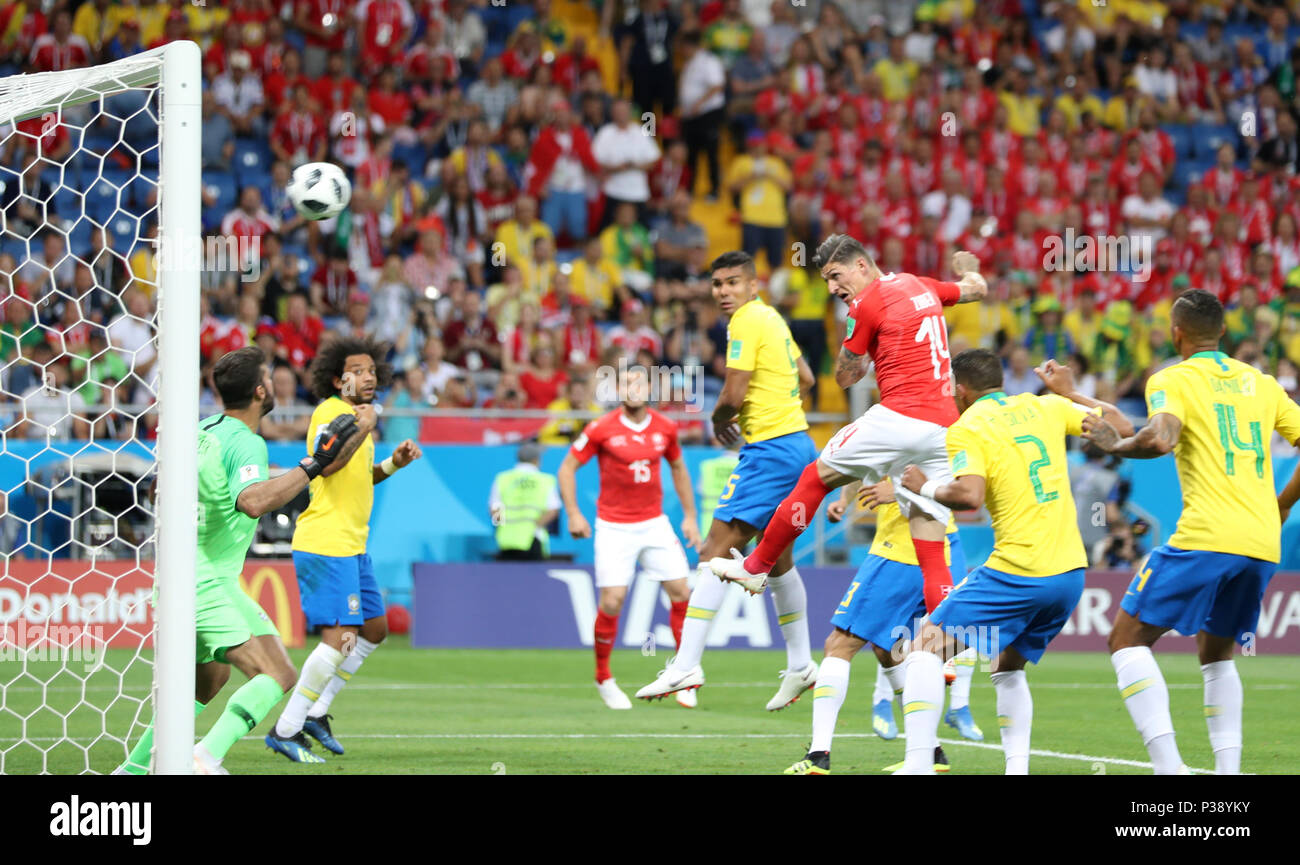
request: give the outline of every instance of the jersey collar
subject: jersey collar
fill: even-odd
[[[628,428],[637,433],[643,432],[647,428],[650,423],[652,418],[648,410],[642,421],[638,424],[634,423],[628,419],[620,406],[618,417],[621,423]]]
[[[976,403],[986,400],[992,399],[997,401],[999,405],[1004,404],[1008,396],[1002,391],[995,391],[977,399]]]
[[[1217,350],[1211,351],[1203,351],[1195,353],[1187,359],[1206,358],[1222,361],[1228,358],[1225,352]]]

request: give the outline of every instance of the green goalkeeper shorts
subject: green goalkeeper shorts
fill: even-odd
[[[196,598],[196,663],[203,664],[214,660],[225,662],[225,651],[243,644],[255,636],[278,636],[279,632],[262,608],[240,588],[237,580],[225,581],[208,581],[198,587]]]

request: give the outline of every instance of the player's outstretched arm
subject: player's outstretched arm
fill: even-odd
[[[810,393],[812,388],[815,383],[815,377],[813,372],[803,356],[800,356],[797,361],[797,365],[799,385],[801,396],[805,396]]]
[[[1162,412],[1151,416],[1146,426],[1133,435],[1121,437],[1115,428],[1106,420],[1092,415],[1085,416],[1083,420],[1083,436],[1108,453],[1131,459],[1154,459],[1171,453],[1178,442],[1182,427],[1181,420],[1168,413]]]
[[[1295,471],[1278,497],[1279,512],[1281,521],[1285,522],[1289,515],[1291,509],[1300,497],[1300,463],[1298,463]]]
[[[673,484],[684,514],[681,527],[689,548],[698,549],[701,541],[694,491],[689,471],[684,459],[679,456],[676,460],[669,463]]]
[[[963,475],[946,484],[940,484],[936,481],[929,481],[923,471],[914,465],[907,465],[901,478],[904,487],[914,493],[931,498],[943,505],[954,510],[975,510],[983,505],[986,487],[985,477],[977,475]]]
[[[575,538],[586,538],[591,536],[591,527],[581,512],[576,498],[576,471],[580,464],[570,451],[564,458],[557,472],[557,482],[562,503],[566,513],[570,535]]]
[[[1051,358],[1033,370],[1052,392],[1077,404],[1092,408],[1101,408],[1103,418],[1115,428],[1120,437],[1133,436],[1134,427],[1131,421],[1114,405],[1085,395],[1078,391],[1075,385],[1073,370],[1067,365],[1063,365]]]
[[[362,434],[351,437],[336,458],[320,472],[322,477],[328,477],[340,470],[344,467],[377,425],[377,415],[373,405],[363,404],[354,407],[356,423]]]
[[[375,486],[415,460],[422,457],[422,451],[412,439],[407,439],[398,445],[392,454],[378,465],[373,466],[372,473],[372,481]]]
[[[868,368],[864,360],[866,356],[854,353],[845,346],[841,346],[840,353],[837,360],[835,375],[836,382],[842,388],[849,388],[865,377]]]
[[[979,272],[979,262],[977,257],[968,251],[961,250],[954,253],[952,264],[953,273],[958,277],[957,283],[961,292],[957,302],[964,303],[982,300],[987,296],[988,290],[987,282]]]
[[[753,371],[727,367],[723,385],[711,417],[715,437],[723,445],[729,447],[740,439],[740,431],[734,422],[741,409],[751,376]]]
[[[255,519],[288,503],[313,479],[322,473],[350,443],[361,440],[363,436],[358,430],[356,418],[350,414],[342,414],[328,423],[322,433],[313,454],[303,458],[295,469],[289,471],[278,477],[250,485],[241,491],[235,503],[238,510]]]

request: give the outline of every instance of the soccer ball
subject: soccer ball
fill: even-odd
[[[305,163],[294,170],[287,187],[289,199],[299,214],[309,220],[322,220],[336,216],[346,208],[351,199],[351,185],[344,171],[335,164],[323,163]]]

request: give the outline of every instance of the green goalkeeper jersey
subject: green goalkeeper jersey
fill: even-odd
[[[241,421],[222,414],[201,420],[198,444],[198,492],[199,514],[196,580],[199,585],[213,581],[234,581],[238,579],[255,533],[257,521],[238,510],[236,504],[239,494],[251,484],[268,480],[268,453],[265,441]]]

